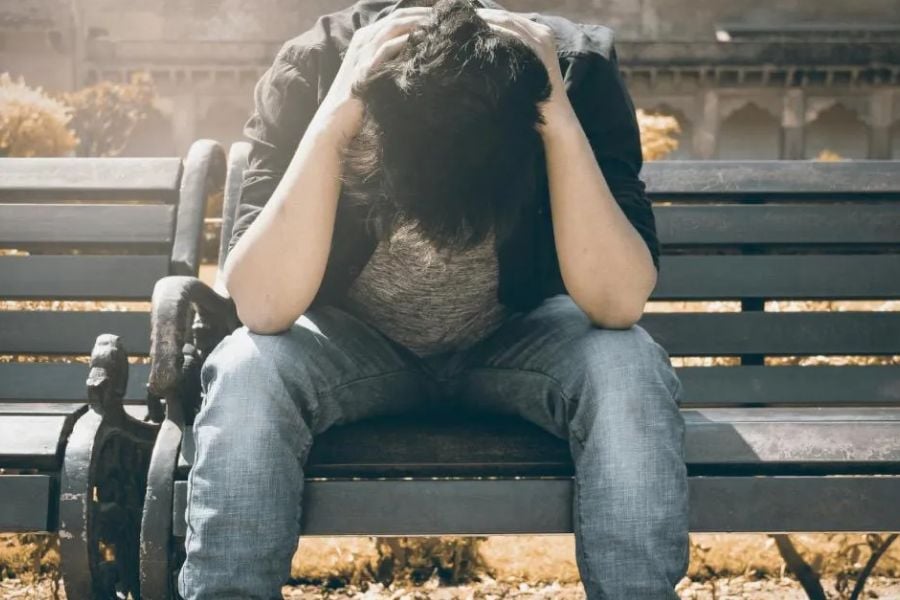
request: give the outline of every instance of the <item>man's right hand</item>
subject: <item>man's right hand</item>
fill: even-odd
[[[360,130],[364,113],[363,102],[351,92],[355,82],[364,80],[375,67],[399,54],[413,29],[429,19],[433,9],[429,7],[399,8],[386,16],[355,31],[338,72],[326,96],[317,112],[317,117],[326,119],[329,126],[336,127],[345,141],[355,136]]]

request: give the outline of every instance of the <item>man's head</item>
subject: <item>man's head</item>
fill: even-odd
[[[367,109],[361,133],[349,144],[345,156],[345,190],[351,200],[370,206],[369,218],[378,238],[385,238],[397,218],[411,218],[420,233],[441,248],[468,247],[482,240],[493,229],[500,240],[508,234],[526,203],[534,196],[535,176],[543,145],[537,127],[542,122],[539,104],[551,95],[549,76],[539,57],[524,43],[510,35],[498,33],[481,18],[468,0],[437,0],[431,21],[413,31],[399,56],[385,62],[353,88]]]

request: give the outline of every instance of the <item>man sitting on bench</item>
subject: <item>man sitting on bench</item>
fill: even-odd
[[[511,13],[489,0],[364,1],[319,19],[315,27],[286,43],[255,89],[255,110],[244,130],[253,143],[224,281],[244,325],[216,347],[202,367],[203,404],[194,422],[196,453],[188,481],[186,560],[178,576],[178,591],[186,598],[280,598],[299,536],[305,462],[314,438],[329,427],[373,416],[417,410],[486,410],[518,415],[569,441],[575,468],[573,513],[578,567],[589,599],[672,598],[688,564],[688,490],[683,453],[684,425],[679,409],[683,389],[666,352],[637,322],[656,282],[659,252],[652,210],[638,175],[642,162],[635,111],[618,71],[610,30],[546,15]]]

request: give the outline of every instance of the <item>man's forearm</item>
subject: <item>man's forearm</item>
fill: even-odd
[[[258,333],[275,333],[287,329],[310,305],[321,284],[330,249],[340,187],[342,137],[319,113],[313,118],[296,150],[288,167],[269,200],[229,255],[224,268],[225,286],[235,302],[239,318],[251,330]]]
[[[597,325],[612,328],[627,328],[641,317],[645,303],[656,283],[656,272],[649,249],[616,202],[597,163],[589,142],[571,106],[560,106],[547,114],[547,126],[543,130],[554,234],[562,279],[571,297]]]

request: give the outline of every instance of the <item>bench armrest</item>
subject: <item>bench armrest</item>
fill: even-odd
[[[199,393],[199,369],[209,352],[226,336],[240,326],[233,300],[220,295],[196,277],[170,276],[158,281],[154,287],[151,312],[151,367],[148,386],[148,404],[151,420],[162,421],[162,411],[159,399],[166,399],[166,417],[182,424],[192,420],[193,415],[189,407],[195,403]]]

